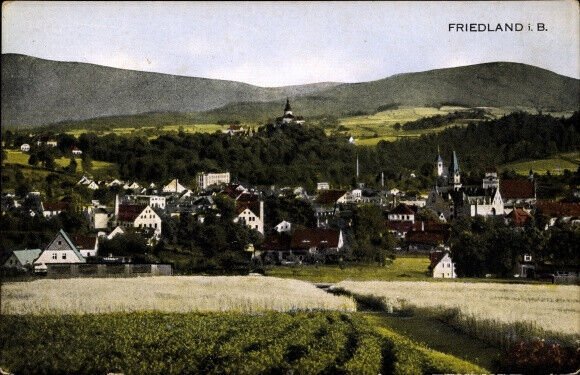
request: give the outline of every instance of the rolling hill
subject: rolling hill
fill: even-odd
[[[343,116],[359,112],[374,113],[381,106],[397,105],[419,107],[438,107],[445,104],[469,107],[514,107],[535,108],[547,111],[578,110],[580,103],[580,80],[559,75],[550,71],[526,64],[502,62],[495,62],[468,66],[397,75],[376,81],[338,85],[315,93],[304,95],[294,99],[293,106],[298,114],[306,116],[316,116],[328,114]],[[263,119],[279,113],[282,107],[281,101],[266,103],[234,103],[206,112],[214,118],[229,118],[236,115],[242,120],[253,120],[249,116],[259,116]]]
[[[338,84],[328,83],[272,88],[264,88],[238,82],[125,70],[83,63],[49,61],[22,55],[2,54],[2,126],[37,126],[64,121],[152,113],[186,114],[202,121],[217,121],[221,119],[261,122],[280,114],[285,97],[291,96],[296,114],[307,116],[316,116],[332,114],[339,116],[361,112],[372,113],[382,106],[395,104],[409,106],[436,106],[451,104],[473,107],[479,106],[536,108],[546,110],[577,110],[580,103],[580,80],[563,76],[541,68],[518,63],[498,62],[404,74],[370,82]]]
[[[18,54],[2,54],[2,114],[1,119],[2,125],[15,126],[38,126],[68,120],[81,120],[106,116],[130,115],[151,112],[172,112],[185,113],[203,111],[223,106],[229,103],[248,101],[255,102],[276,100],[319,91],[338,83],[321,83],[273,88],[264,88],[239,82],[126,70],[84,63],[51,61]]]

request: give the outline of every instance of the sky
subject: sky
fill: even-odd
[[[497,61],[507,61],[531,64],[571,77],[580,78],[580,31],[579,6],[577,1],[519,2],[504,2],[262,2],[4,2],[2,10],[2,53],[18,53],[51,60],[83,62],[128,69],[239,81],[261,86],[280,86],[329,81],[342,82],[357,82],[381,79],[395,74]],[[449,30],[451,24],[483,24],[495,28],[497,24],[514,23],[523,25],[523,31],[470,32]],[[537,31],[537,23],[545,24],[546,31]]]

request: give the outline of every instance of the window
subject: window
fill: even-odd
[[[62,241],[60,239],[58,242],[58,245],[62,245]]]
[[[63,253],[62,255],[62,259],[65,260],[66,260],[66,253]]]
[[[57,259],[57,254],[55,253],[52,254],[52,259],[55,260]]]

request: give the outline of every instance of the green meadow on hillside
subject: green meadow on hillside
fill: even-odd
[[[527,175],[531,169],[534,173],[544,175],[548,173],[555,175],[559,175],[563,174],[565,169],[567,169],[571,172],[576,172],[580,164],[580,152],[573,152],[558,155],[554,157],[545,159],[519,162],[506,164],[499,167],[499,170],[506,170],[510,171],[512,170],[521,175]]]

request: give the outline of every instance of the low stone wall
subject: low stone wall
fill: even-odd
[[[172,264],[92,264],[80,263],[78,264],[48,264],[46,277],[52,278],[87,277],[120,277],[143,276],[168,276],[172,275]]]

